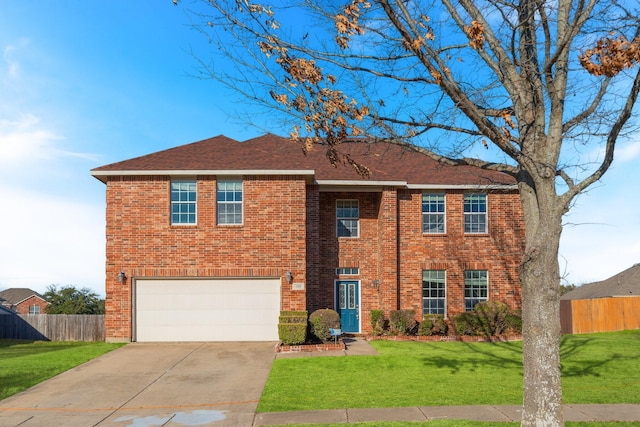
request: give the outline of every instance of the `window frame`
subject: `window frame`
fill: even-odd
[[[41,314],[40,306],[35,304],[33,305],[29,305],[28,310],[28,314],[38,315]],[[33,308],[33,313],[32,311]]]
[[[360,238],[360,231],[359,220],[360,216],[359,199],[336,199],[336,237],[341,238]],[[355,204],[356,216],[339,216],[339,212],[347,210],[350,211],[354,209],[353,203]],[[355,221],[355,235],[352,231],[353,227],[350,228],[344,225],[344,221]],[[348,235],[341,234],[342,229],[350,231]],[[341,202],[345,204],[348,202],[352,206],[346,206],[340,207]]]
[[[489,291],[489,277],[488,270],[464,270],[464,296],[465,312],[472,311],[478,303],[488,301]],[[484,291],[484,296],[473,295],[473,293]],[[482,279],[484,283],[478,283]],[[479,276],[483,273],[484,277]],[[472,275],[477,277],[471,277]]]
[[[244,184],[243,179],[231,178],[216,179],[216,224],[220,226],[239,226],[244,224]],[[226,187],[230,184],[236,185],[239,184],[239,191],[236,187],[229,189]],[[232,206],[234,207],[234,212],[227,212],[227,207]],[[232,200],[227,200],[227,195],[232,193]],[[225,200],[220,200],[221,193],[225,195]],[[234,200],[239,192],[240,200]],[[235,211],[235,207],[239,206],[239,213]],[[221,190],[221,184],[224,184],[225,188]],[[239,215],[239,221],[234,220]],[[228,221],[229,218],[233,218],[233,221]],[[225,205],[225,209],[220,208]]]
[[[446,270],[422,270],[422,310],[423,316],[429,314],[442,314],[446,319],[447,313],[447,283]],[[438,296],[434,297],[430,296],[425,297],[425,273],[436,273],[438,276],[442,274],[442,277],[429,278],[429,283],[438,283],[437,281],[441,280],[442,288],[434,288],[428,287],[429,291],[443,292],[443,297]],[[436,311],[431,311],[434,309],[430,303],[428,309],[425,305],[425,301],[439,301],[442,300],[442,308],[438,307],[434,307]]]
[[[423,192],[422,195],[421,207],[422,217],[422,233],[431,235],[438,234],[446,234],[446,193],[439,193]],[[442,205],[442,212],[437,212],[425,211],[425,198],[429,197],[437,197],[443,200],[431,201],[426,206],[431,206],[435,203],[436,207]],[[428,217],[431,219],[437,217],[442,217],[441,223],[431,221],[427,222],[431,225],[435,225],[437,229],[442,225],[442,230],[431,231],[431,229],[426,229],[425,227],[427,223],[426,218]]]
[[[465,234],[488,234],[488,197],[486,193],[465,193],[463,199],[463,210],[464,218],[463,225]],[[484,203],[473,203],[479,201],[479,197],[482,197]],[[480,224],[484,225],[482,229],[478,228]]]
[[[339,276],[359,276],[359,267],[340,267],[336,268],[336,275]]]
[[[197,180],[193,179],[172,179],[170,182],[170,224],[173,226],[192,226],[197,225]],[[177,184],[193,186],[193,189],[189,188],[185,189],[180,188],[174,189],[174,185],[179,185]],[[177,222],[174,218],[180,219],[184,217],[188,219],[186,221],[178,220]],[[183,194],[187,195],[185,200],[181,199]],[[187,207],[186,211],[182,211],[181,207]],[[192,201],[189,195],[193,193],[193,199]],[[177,212],[173,212],[177,206],[179,208]],[[174,200],[175,195],[177,195],[177,200]],[[188,220],[193,216],[193,221]],[[193,211],[189,210],[193,206]]]

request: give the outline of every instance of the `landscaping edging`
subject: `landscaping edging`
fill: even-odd
[[[366,339],[370,341],[378,340],[401,341],[435,342],[445,341],[472,342],[500,342],[517,341],[522,340],[522,335],[513,334],[511,335],[503,335],[487,337],[485,336],[469,336],[465,335],[461,336],[448,336],[450,335],[442,336],[370,336]]]
[[[283,345],[282,343],[278,343],[276,350],[277,353],[290,352],[301,352],[324,351],[328,351],[345,350],[346,348],[344,343],[342,339],[340,339],[335,343],[325,343],[311,344],[289,345]]]

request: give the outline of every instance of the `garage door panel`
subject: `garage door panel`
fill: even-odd
[[[141,341],[274,341],[278,339],[277,326],[280,307],[280,279],[187,280],[147,280],[137,279],[136,284],[136,340]]]

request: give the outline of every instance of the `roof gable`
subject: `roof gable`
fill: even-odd
[[[10,288],[0,292],[0,298],[4,300],[13,305],[17,305],[31,297],[34,296],[43,300],[46,301],[44,297],[37,292],[32,290],[28,288]]]
[[[605,280],[583,285],[563,295],[560,299],[567,300],[585,299],[598,298],[632,296],[636,296],[640,295],[640,262],[627,269]]]
[[[339,146],[339,150],[350,155],[354,160],[368,167],[371,173],[368,179],[358,175],[354,168],[347,165],[332,166],[327,158],[325,147],[319,144],[305,155],[300,145],[288,139],[268,134],[242,142],[237,141],[223,135],[92,169],[92,175],[106,183],[106,177],[111,175],[180,174],[222,174],[226,173],[261,174],[282,174],[313,175],[316,181],[350,181],[363,184],[373,181],[386,182],[401,182],[408,185],[437,186],[492,186],[516,185],[513,177],[503,173],[486,170],[471,166],[456,166],[444,165],[422,154],[395,144],[380,142],[373,143],[362,140],[347,142]]]

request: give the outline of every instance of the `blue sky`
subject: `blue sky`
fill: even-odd
[[[196,64],[190,50],[205,54],[212,48],[191,27],[183,6],[175,7],[170,0],[102,1],[49,1],[24,0],[4,3],[0,21],[0,198],[0,289],[26,286],[43,293],[50,284],[85,286],[104,296],[104,239],[105,185],[90,176],[91,168],[221,134],[241,140],[261,134],[261,130],[250,127],[237,117],[254,112],[219,83],[194,77]],[[640,167],[640,136],[620,146],[611,173],[579,199],[568,217],[562,241],[560,264],[567,281],[575,284],[604,279],[640,261]]]

